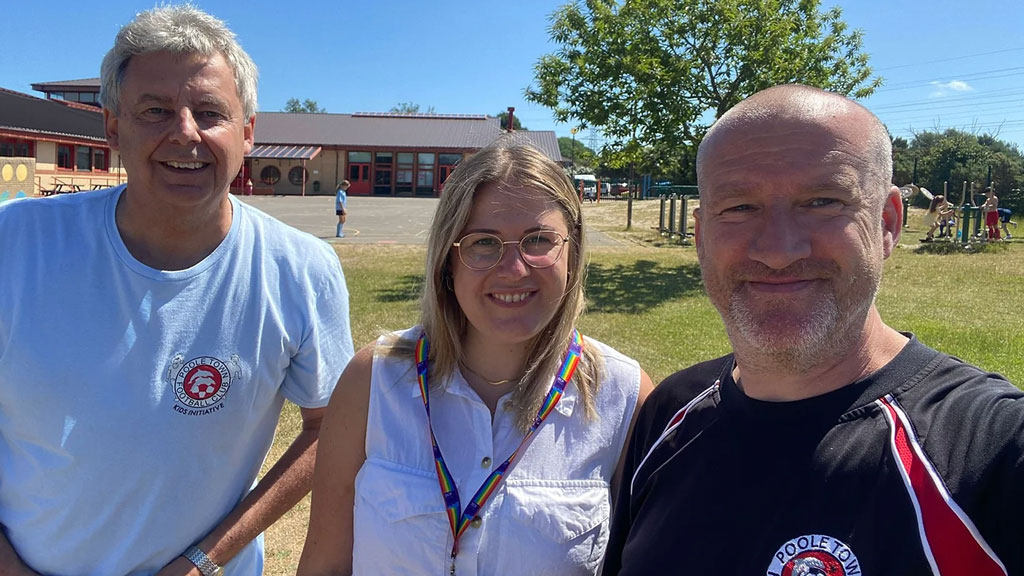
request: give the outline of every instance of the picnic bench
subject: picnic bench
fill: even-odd
[[[50,196],[58,194],[73,193],[81,192],[81,186],[77,184],[68,184],[57,181],[52,189],[40,189],[40,196]]]

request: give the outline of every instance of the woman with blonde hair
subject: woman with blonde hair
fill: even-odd
[[[499,141],[463,161],[448,179],[430,229],[420,325],[384,336],[358,353],[342,375],[321,429],[309,530],[298,574],[597,574],[607,541],[612,485],[619,481],[620,464],[633,418],[653,384],[635,361],[578,332],[576,324],[584,308],[584,234],[580,201],[561,167],[530,146]]]

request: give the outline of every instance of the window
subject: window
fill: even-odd
[[[367,164],[352,164],[348,166],[348,178],[350,182],[359,182],[370,179],[370,166]]]
[[[265,166],[260,173],[260,180],[264,183],[270,185],[274,185],[281,180],[281,171],[275,166]]]
[[[84,172],[109,171],[109,149],[86,146],[78,146],[67,144],[57,144],[57,151],[56,168]],[[3,143],[0,143],[0,156],[4,155]],[[32,150],[22,147],[21,150],[27,152]]]
[[[108,163],[107,152],[105,149],[94,149],[93,169],[95,170],[108,171],[109,167]]]
[[[348,152],[348,159],[349,163],[371,163],[371,152]]]
[[[461,154],[439,154],[439,161],[440,165],[454,165],[458,164],[461,160],[462,156]]]
[[[374,194],[391,194],[393,181],[393,168],[394,154],[391,152],[377,152],[374,156],[375,160],[374,173],[374,186],[373,190]]]
[[[77,171],[91,171],[92,167],[92,149],[89,147],[81,146],[77,146],[75,155],[75,167]]]
[[[74,168],[73,163],[73,146],[62,144],[58,144],[57,149],[57,167],[70,170]]]
[[[416,195],[433,195],[434,181],[434,169],[435,153],[417,153]]]
[[[415,155],[410,152],[401,152],[397,154],[397,165],[395,173],[395,194],[409,194],[413,192],[413,180],[414,178],[413,171]]]
[[[308,172],[302,166],[295,166],[289,170],[288,179],[290,183],[297,186],[301,186],[304,181],[308,181]]]
[[[8,139],[0,139],[0,157],[34,157],[34,143],[28,140]]]

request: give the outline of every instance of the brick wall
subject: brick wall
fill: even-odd
[[[35,195],[35,158],[0,157],[0,202],[19,197]]]

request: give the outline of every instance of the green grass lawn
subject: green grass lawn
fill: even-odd
[[[623,247],[594,249],[589,255],[588,310],[580,330],[637,359],[655,382],[694,363],[724,354],[730,350],[719,316],[703,294],[695,249],[663,241],[650,229],[657,224],[657,202],[640,202],[634,209],[634,231],[624,232],[625,202],[606,202],[585,207],[587,219],[597,228],[624,242]],[[901,245],[887,264],[877,303],[883,317],[894,328],[915,333],[927,345],[1006,376],[1020,387],[1024,382],[1024,297],[1024,244],[1011,243],[1007,249],[983,254],[921,255],[914,250],[921,232],[912,228],[905,232]],[[352,332],[357,346],[370,342],[383,331],[409,327],[417,318],[425,248],[402,246],[336,245],[350,288]],[[267,532],[267,575],[294,574],[304,540],[308,513],[308,499]],[[274,462],[299,429],[299,411],[289,404],[279,426],[277,443],[267,461]]]

